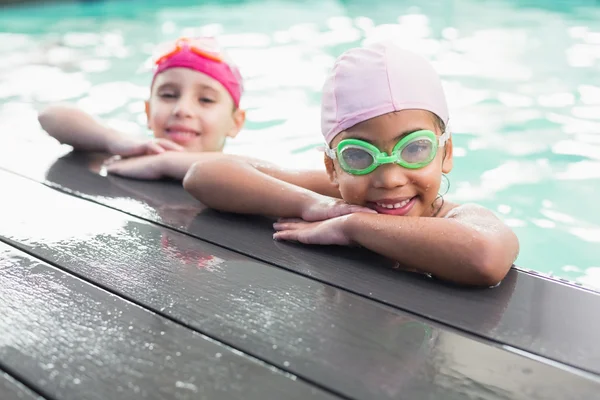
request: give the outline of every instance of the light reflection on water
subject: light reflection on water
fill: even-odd
[[[518,232],[522,247],[518,265],[600,286],[600,250],[600,215],[595,206],[600,174],[600,9],[593,0],[539,2],[508,0],[485,1],[465,0],[420,2],[412,1],[246,1],[223,5],[182,0],[175,2],[142,1],[49,5],[33,13],[25,9],[11,9],[0,16],[0,130],[8,141],[40,137],[35,111],[49,102],[69,101],[102,118],[115,127],[129,133],[146,133],[142,101],[147,96],[150,77],[143,66],[156,43],[182,35],[217,34],[241,67],[247,91],[242,104],[249,111],[246,130],[227,145],[228,152],[249,154],[300,167],[320,167],[323,155],[314,148],[319,145],[319,92],[328,68],[339,53],[362,42],[391,38],[429,58],[443,77],[450,105],[456,157],[449,196],[457,201],[476,201],[492,209]]]

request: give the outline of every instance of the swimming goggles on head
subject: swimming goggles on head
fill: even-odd
[[[223,55],[219,50],[216,40],[207,37],[197,38],[191,38],[183,37],[172,43],[167,43],[158,47],[153,58],[154,64],[159,65],[173,56],[182,51],[187,50],[201,57],[220,63],[226,62]]]
[[[430,164],[437,154],[438,147],[443,147],[450,136],[450,131],[448,130],[438,138],[431,130],[420,130],[411,133],[404,137],[395,145],[391,154],[389,155],[368,142],[358,139],[346,139],[341,141],[335,150],[325,146],[325,153],[332,159],[338,159],[343,170],[353,175],[365,175],[375,170],[378,166],[391,163],[395,163],[405,168],[412,169],[422,168]]]

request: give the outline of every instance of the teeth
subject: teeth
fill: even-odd
[[[387,204],[377,203],[377,205],[383,208],[391,209],[395,209],[400,208],[408,204],[411,199],[407,199],[403,201],[398,203],[392,204]]]

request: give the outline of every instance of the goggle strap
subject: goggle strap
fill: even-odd
[[[333,160],[337,158],[336,155],[336,151],[330,148],[328,144],[325,144],[325,147],[324,147],[326,155]]]
[[[441,147],[445,145],[445,144],[449,139],[451,135],[451,131],[450,131],[449,127],[447,127],[443,134],[439,137],[439,146]]]

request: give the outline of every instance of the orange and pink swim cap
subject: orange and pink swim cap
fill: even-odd
[[[243,90],[243,79],[238,69],[219,46],[216,40],[211,37],[183,38],[179,39],[173,43],[169,43],[158,48],[154,58],[154,62],[156,66],[152,82],[153,84],[157,75],[166,70],[172,68],[186,68],[200,72],[214,79],[222,85],[231,96],[236,107],[238,108]]]

